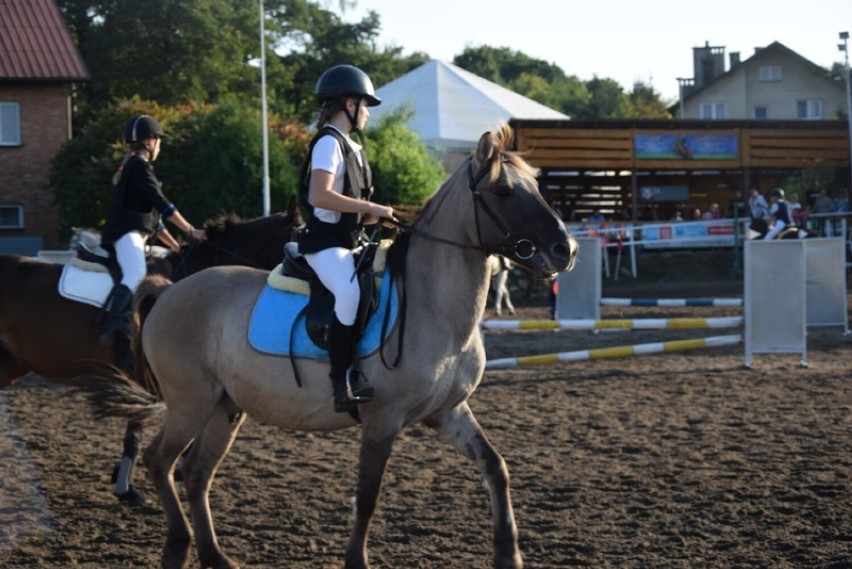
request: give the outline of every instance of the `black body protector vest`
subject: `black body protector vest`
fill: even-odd
[[[303,201],[309,209],[314,210],[308,201],[311,170],[310,157],[317,142],[321,137],[329,134],[335,137],[343,153],[346,169],[342,194],[357,199],[370,200],[373,192],[371,171],[365,156],[361,153],[361,162],[359,163],[358,154],[339,131],[331,127],[323,127],[313,139],[308,150],[308,157],[302,171],[300,185]],[[355,213],[342,213],[338,223],[326,223],[312,215],[298,239],[299,250],[302,254],[313,253],[332,247],[354,248],[360,241],[363,229],[362,220],[363,215]]]

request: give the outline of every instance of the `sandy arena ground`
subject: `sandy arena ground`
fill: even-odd
[[[734,567],[843,569],[852,567],[852,341],[839,327],[810,330],[807,369],[798,368],[799,355],[757,355],[752,369],[744,370],[742,345],[678,353],[489,371],[471,401],[474,412],[509,465],[521,548],[528,567],[663,568]],[[143,470],[137,471],[136,484],[151,500],[150,508],[135,509],[118,503],[110,492],[110,473],[120,454],[124,426],[119,420],[93,421],[82,396],[38,378],[30,378],[0,394],[0,566],[8,569],[157,567],[165,533],[164,519]],[[248,567],[339,568],[349,530],[358,430],[323,435],[285,432],[248,420],[214,484],[212,505],[224,551]],[[471,464],[417,425],[404,431],[394,451],[369,543],[373,568],[491,568],[489,500]],[[734,330],[634,332],[499,332],[486,335],[489,358],[526,355],[725,334]],[[604,308],[605,318],[737,315],[741,308],[672,309]],[[541,301],[529,303],[515,318],[545,318],[548,312]]]

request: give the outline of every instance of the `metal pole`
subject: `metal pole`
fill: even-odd
[[[848,32],[843,32],[839,35],[843,40],[843,44],[837,46],[844,51],[845,57],[844,68],[847,105],[847,119],[849,139],[850,163],[850,183],[847,187],[847,197],[850,201],[850,205],[852,205],[852,88],[850,88],[850,72],[848,48],[847,42],[848,40]]]
[[[263,216],[269,216],[271,207],[270,190],[269,163],[268,136],[267,100],[266,87],[265,52],[265,21],[263,0],[259,0],[260,32],[260,47],[261,87],[262,113],[262,135],[263,157],[263,185],[262,189],[263,201]]]

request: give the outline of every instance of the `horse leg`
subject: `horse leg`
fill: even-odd
[[[122,459],[114,471],[113,478],[113,492],[120,501],[125,501],[135,506],[145,505],[145,498],[135,490],[132,483],[133,475],[140,450],[140,443],[143,430],[143,426],[140,422],[130,421],[127,426],[125,434]]]
[[[168,529],[166,541],[163,551],[161,565],[163,569],[184,569],[189,564],[189,550],[192,538],[190,526],[180,502],[174,482],[173,472],[176,461],[193,439],[195,434],[203,427],[203,423],[197,426],[193,424],[180,424],[181,417],[179,413],[169,411],[159,433],[145,449],[143,453],[144,460],[166,516]]]
[[[522,569],[523,563],[518,546],[518,533],[511,503],[508,469],[503,458],[490,443],[465,401],[453,409],[424,422],[430,427],[436,430],[444,440],[449,442],[459,451],[473,461],[489,488],[491,499],[495,548],[494,565],[495,569]]]
[[[352,532],[345,552],[344,563],[344,569],[369,569],[368,555],[366,545],[371,519],[375,511],[381,487],[383,477],[398,431],[378,437],[370,436],[366,428],[362,433],[362,441],[359,456],[359,470],[355,504],[355,519]]]
[[[11,385],[19,379],[27,374],[30,370],[26,368],[6,349],[0,344],[0,388]]]
[[[236,569],[238,565],[222,553],[216,536],[209,504],[209,493],[214,476],[222,461],[229,451],[236,436],[246,417],[244,413],[235,411],[229,414],[225,406],[219,404],[202,432],[193,444],[183,463],[182,471],[192,519],[194,524],[199,561],[201,569]]]

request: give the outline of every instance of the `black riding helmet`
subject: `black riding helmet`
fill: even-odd
[[[351,65],[337,65],[328,69],[322,74],[317,82],[315,92],[317,101],[323,108],[343,98],[349,97],[362,99],[366,101],[367,106],[378,106],[382,101],[375,95],[375,91],[371,81],[367,74],[360,69]]]
[[[783,189],[779,187],[774,187],[770,192],[770,196],[781,200],[785,199],[785,195]]]
[[[124,127],[124,141],[129,144],[137,142],[143,141],[152,136],[163,138],[166,135],[161,126],[155,119],[148,115],[138,115],[131,119]]]

